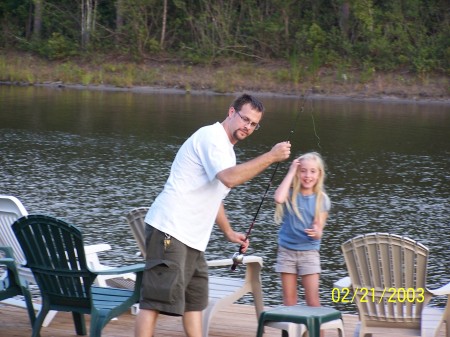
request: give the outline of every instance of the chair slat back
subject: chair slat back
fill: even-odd
[[[25,263],[25,258],[22,250],[19,243],[16,238],[12,230],[11,225],[20,217],[28,215],[28,213],[25,208],[20,201],[16,198],[12,196],[0,195],[0,245],[12,247],[14,254],[16,260],[19,265]]]
[[[55,218],[43,215],[31,215],[18,219],[12,226],[15,234],[21,245],[27,261],[26,266],[31,269],[41,291],[41,295],[50,297],[53,303],[64,305],[75,303],[80,306],[90,307],[90,291],[95,275],[88,269],[81,232],[74,226]]]
[[[148,207],[140,207],[131,210],[126,216],[127,221],[132,231],[134,237],[137,243],[141,253],[144,259],[146,254],[145,243],[145,224],[144,220],[147,213],[149,209]]]
[[[423,308],[431,298],[426,290],[426,273],[428,253],[428,249],[421,244],[406,237],[383,233],[370,233],[372,234],[361,235],[349,240],[342,245],[342,249],[347,267],[351,280],[357,306],[362,320],[366,320],[368,325],[373,321],[373,326],[390,322],[409,324],[413,328],[419,327]]]

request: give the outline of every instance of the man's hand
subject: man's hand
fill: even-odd
[[[289,158],[291,153],[291,145],[289,141],[284,141],[286,142],[281,142],[273,146],[270,152],[274,159],[274,162],[278,162],[283,161]]]
[[[237,243],[239,244],[241,248],[240,251],[241,253],[245,253],[248,248],[249,244],[249,240],[247,239],[245,234],[233,231],[228,234],[227,238],[230,242]]]

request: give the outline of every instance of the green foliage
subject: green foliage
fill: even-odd
[[[92,82],[94,78],[94,74],[90,72],[86,72],[88,73],[83,73],[81,76],[81,84],[85,85],[89,85],[93,83]]]
[[[372,0],[354,0],[350,3],[352,4],[353,14],[355,18],[360,24],[360,31],[362,35],[366,36],[370,36],[371,32],[373,32],[375,24],[374,11],[374,6]]]
[[[302,67],[300,63],[299,64],[299,59],[297,55],[296,54],[292,54],[289,59],[290,63],[291,73],[290,71],[290,76],[289,80],[293,82],[294,84],[298,84],[300,82],[302,74]]]
[[[1,55],[0,56],[0,80],[4,80],[3,81],[7,80],[8,73],[8,69],[6,59],[7,58]]]
[[[366,62],[363,64],[363,68],[360,77],[360,83],[367,83],[372,80],[375,74],[375,68],[370,62]]]
[[[322,47],[324,43],[326,40],[326,34],[321,28],[318,24],[314,23],[309,27],[309,29],[306,41],[307,45],[313,50],[315,50]]]
[[[412,58],[412,62],[415,71],[423,81],[426,81],[428,75],[432,70],[436,68],[436,61],[433,56],[433,48],[428,48],[424,47],[413,54]]]
[[[232,79],[230,75],[231,74],[225,73],[222,71],[218,71],[214,76],[214,83],[213,90],[219,93],[222,93],[233,92],[235,89],[232,83]]]
[[[287,82],[291,80],[291,74],[288,69],[279,69],[281,70],[277,70],[275,74],[275,78],[278,82],[283,83]]]
[[[30,0],[17,1],[13,0],[2,0],[0,3],[0,47],[8,47],[16,45],[29,37],[30,32],[27,26],[30,4]]]
[[[9,58],[5,56],[0,56],[0,80],[3,81],[13,82],[30,83],[35,83],[37,80],[36,76],[26,64],[22,64],[22,60],[17,60]]]
[[[346,64],[342,63],[339,63],[337,67],[336,76],[336,82],[342,82],[344,83],[350,80],[348,73],[349,73],[348,68],[349,68]]]
[[[56,78],[59,78],[62,82],[67,83],[80,83],[82,82],[82,78],[84,73],[82,69],[75,64],[71,62],[67,62],[60,64],[55,70],[56,74]]]
[[[309,70],[311,75],[313,75],[314,80],[318,79],[317,78],[318,72],[322,63],[321,52],[319,48],[317,47],[316,47],[313,52],[311,59]]]
[[[450,14],[447,1],[439,0],[414,0],[392,1],[357,0],[324,0],[320,1],[302,0],[269,0],[265,1],[249,0],[176,0],[168,1],[167,16],[163,27],[163,0],[130,0],[96,1],[92,9],[92,29],[89,33],[89,45],[81,49],[81,27],[86,27],[86,18],[81,15],[81,2],[70,0],[44,0],[43,4],[41,40],[33,42],[33,0],[18,1],[6,0],[0,2],[0,47],[11,47],[30,50],[51,59],[63,60],[90,52],[117,53],[137,62],[150,58],[170,57],[197,64],[210,64],[224,57],[251,61],[268,59],[287,60],[290,65],[290,78],[295,83],[299,82],[306,65],[309,73],[315,77],[323,66],[335,66],[347,59],[355,67],[364,72],[368,70],[366,63],[379,70],[407,69],[422,74],[438,71],[449,72],[450,36],[449,30]],[[135,74],[127,74],[123,82],[130,83],[136,79]],[[85,77],[84,81],[96,81],[95,77],[91,79]],[[286,74],[280,74],[276,77],[284,78]]]
[[[71,41],[65,36],[59,33],[53,33],[50,38],[46,41],[34,41],[30,44],[31,48],[29,49],[37,51],[41,55],[51,60],[59,60],[66,59],[69,57],[74,56],[78,54],[78,46]]]

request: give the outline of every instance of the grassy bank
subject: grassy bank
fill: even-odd
[[[195,65],[172,61],[158,61],[150,60],[139,63],[98,55],[91,58],[77,58],[61,61],[51,61],[24,53],[0,51],[0,81],[12,83],[31,84],[53,83],[91,85],[103,85],[127,88],[142,86],[183,89],[188,92],[194,90],[209,90],[220,93],[245,91],[266,92],[297,95],[309,90],[316,94],[345,96],[361,98],[396,98],[416,100],[450,100],[450,84],[448,76],[425,74],[420,76],[404,72],[381,73],[372,68],[362,71],[350,68],[323,68],[312,71],[300,65],[284,64],[279,62],[251,63],[226,60],[214,65]]]

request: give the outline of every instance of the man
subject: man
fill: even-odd
[[[236,99],[229,108],[227,118],[222,122],[200,128],[181,146],[172,165],[170,175],[162,191],[155,200],[146,216],[146,265],[141,292],[140,310],[136,319],[135,330],[135,337],[152,337],[159,313],[178,316],[182,315],[185,333],[189,337],[201,337],[202,325],[202,311],[208,305],[208,272],[204,253],[215,222],[228,240],[242,246],[244,253],[249,244],[244,234],[235,232],[231,227],[225,212],[223,201],[230,189],[253,178],[272,164],[289,158],[291,145],[287,142],[278,143],[269,151],[249,161],[237,165],[233,146],[239,141],[243,140],[259,128],[259,124],[264,112],[264,106],[260,101],[250,95],[244,94]]]

